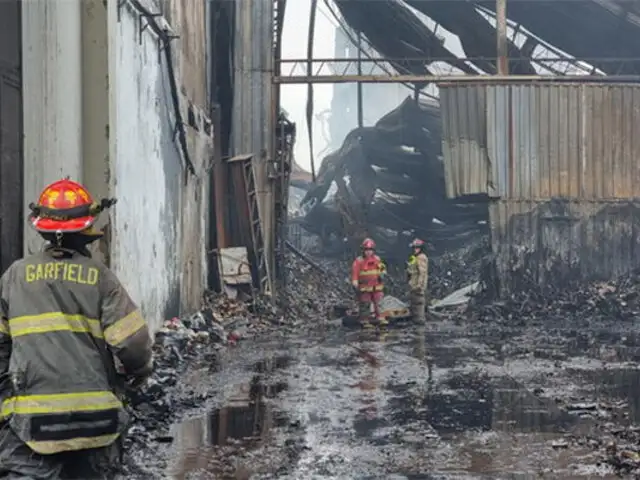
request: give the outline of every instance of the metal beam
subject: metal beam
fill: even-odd
[[[640,75],[569,75],[565,76],[547,75],[491,75],[487,74],[477,75],[458,75],[325,75],[285,77],[281,76],[272,78],[275,84],[306,84],[310,83],[318,84],[353,83],[435,83],[439,84],[456,83],[505,83],[528,82],[551,82],[576,83],[625,83],[623,82],[634,83],[640,82]]]
[[[507,20],[506,6],[507,0],[496,0],[496,34],[497,40],[496,48],[497,46],[498,70],[498,75],[508,75],[509,71],[508,58]]]
[[[557,75],[531,75],[511,77],[507,75],[491,75],[487,74],[467,75],[457,72],[428,75],[419,75],[407,73],[398,74],[390,73],[392,69],[405,72],[415,71],[420,66],[425,66],[438,62],[446,62],[452,59],[438,58],[423,59],[415,58],[396,59],[392,58],[368,58],[328,59],[312,59],[312,70],[308,70],[309,63],[308,59],[285,59],[277,61],[279,74],[272,80],[277,84],[340,83],[428,83],[484,81],[567,81],[572,82],[599,81],[618,81],[636,82],[640,80],[640,75],[600,75],[596,74],[563,76]],[[591,64],[609,64],[640,65],[640,58],[574,58],[546,58],[507,58],[508,63],[513,66],[520,61],[530,61],[547,68],[552,68],[558,72],[561,64],[574,65],[576,61]],[[461,60],[471,63],[480,59],[466,58]],[[388,73],[379,74],[381,64]],[[359,74],[352,74],[357,70]]]

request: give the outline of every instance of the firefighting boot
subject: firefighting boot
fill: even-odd
[[[377,324],[380,328],[384,328],[388,326],[389,322],[387,318],[383,316],[379,316],[381,317],[378,317],[376,322]]]
[[[361,316],[360,319],[360,323],[362,328],[373,328],[373,326],[370,320],[370,317],[366,316]]]

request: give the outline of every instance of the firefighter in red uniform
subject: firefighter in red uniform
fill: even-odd
[[[372,303],[376,322],[380,325],[386,325],[387,322],[380,310],[379,304],[385,294],[383,293],[384,287],[383,280],[386,273],[386,268],[384,262],[375,253],[375,243],[372,239],[368,238],[363,241],[361,246],[362,250],[362,255],[356,258],[352,265],[352,273],[351,277],[352,285],[358,293],[359,315],[359,319],[363,326],[368,326],[371,312]]]

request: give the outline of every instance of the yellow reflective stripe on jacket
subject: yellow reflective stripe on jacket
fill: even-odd
[[[9,320],[10,331],[11,337],[33,334],[40,334],[58,331],[69,331],[79,333],[88,333],[97,338],[103,338],[103,332],[99,320],[91,319],[81,315],[68,315],[61,312],[50,312],[43,314],[17,317]]]
[[[0,320],[0,334],[5,335],[10,335],[9,322],[4,318]]]
[[[364,271],[360,271],[359,274],[361,276],[377,276],[381,273],[380,272],[379,270],[362,270]]]
[[[85,437],[65,440],[53,441],[27,441],[26,444],[34,451],[44,455],[57,453],[67,451],[72,451],[86,449],[105,447],[112,444],[120,435],[119,433],[93,437]]]
[[[116,346],[120,344],[136,333],[141,329],[147,325],[139,310],[137,309],[132,312],[108,327],[104,330],[104,337],[108,344]]]
[[[63,394],[53,394],[18,396],[11,397],[3,401],[1,415],[4,417],[14,414],[23,415],[31,415],[53,413],[60,413],[86,411],[96,411],[107,410],[117,408],[122,408],[122,404],[112,391],[98,391],[96,392],[86,392]]]
[[[364,293],[377,291],[381,291],[385,290],[383,285],[377,285],[375,286],[365,286],[359,287],[359,291]]]

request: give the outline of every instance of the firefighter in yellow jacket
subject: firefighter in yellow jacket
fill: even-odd
[[[414,321],[423,323],[426,319],[426,314],[428,274],[428,258],[425,252],[425,241],[418,239],[414,239],[410,246],[414,250],[407,263],[407,277],[409,285],[409,293],[411,313]]]
[[[0,390],[1,409],[0,444],[0,478],[52,479],[57,478],[113,478],[119,460],[120,438],[127,426],[128,418],[118,393],[120,382],[114,359],[118,360],[131,387],[139,386],[152,372],[152,341],[148,327],[139,310],[116,277],[105,265],[91,258],[86,246],[102,235],[92,227],[99,213],[116,202],[106,199],[97,204],[83,186],[65,178],[50,185],[42,193],[37,204],[31,204],[30,224],[49,242],[43,251],[17,261],[9,267],[0,280]]]

